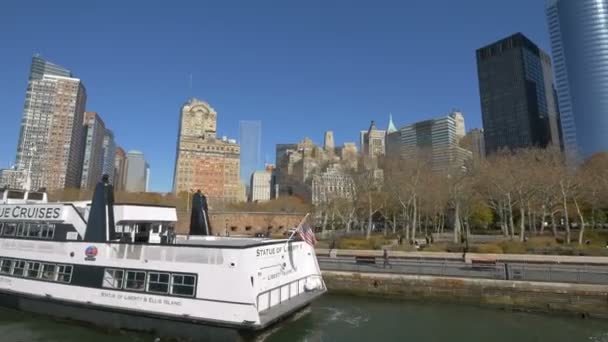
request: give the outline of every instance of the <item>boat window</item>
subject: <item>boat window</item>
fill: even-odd
[[[23,237],[27,235],[27,227],[24,223],[20,223],[17,225],[16,236],[21,236]]]
[[[8,236],[14,236],[16,231],[17,225],[16,223],[6,223],[4,228],[3,235]]]
[[[55,281],[56,279],[57,266],[52,264],[43,264],[42,269],[42,273],[41,278],[45,280]]]
[[[157,293],[168,293],[169,285],[169,278],[170,278],[168,273],[157,273],[150,272],[148,275],[148,287],[147,291]]]
[[[106,269],[104,274],[103,285],[101,286],[108,288],[117,288],[119,289],[123,287],[124,272],[123,270],[111,269]]]
[[[21,191],[8,191],[7,194],[7,199],[24,199],[25,197],[25,193]]]
[[[171,294],[185,296],[194,296],[195,288],[195,276],[189,275],[177,274],[173,274],[172,279]]]
[[[5,274],[10,274],[11,272],[12,265],[13,261],[8,259],[2,259],[0,263],[0,273]]]
[[[32,278],[38,278],[40,272],[40,268],[41,264],[38,262],[28,262],[27,275],[27,277]]]
[[[28,200],[43,200],[44,198],[44,193],[40,192],[31,192],[29,193],[28,194]]]
[[[139,291],[143,291],[145,288],[145,284],[146,274],[145,272],[135,271],[127,271],[127,279],[125,285],[125,289],[135,290]]]
[[[1,223],[0,221],[0,235],[2,235],[3,231],[3,229],[4,223]]]
[[[152,232],[155,233],[159,233],[159,231],[160,225],[156,225],[152,228]]]
[[[25,267],[25,261],[16,260],[12,271],[12,274],[16,276],[22,276],[24,275]]]
[[[60,282],[68,283],[71,281],[72,271],[72,266],[68,265],[59,265],[58,268],[58,279],[56,279]]]
[[[27,236],[39,238],[40,237],[41,229],[41,224],[34,223],[25,225],[29,227],[29,229],[26,229],[28,232]]]
[[[53,239],[54,236],[55,226],[54,224],[43,224],[42,227],[41,233],[41,237],[47,239]]]

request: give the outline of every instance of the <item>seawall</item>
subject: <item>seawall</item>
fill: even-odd
[[[323,271],[324,280],[330,293],[381,297],[406,300],[457,303],[486,306],[509,310],[576,315],[580,317],[586,317],[608,319],[608,286],[598,285],[573,284],[462,278],[455,278],[409,275]]]
[[[599,265],[608,265],[608,257],[578,256],[545,255],[533,254],[499,254],[477,253],[466,253],[466,260],[469,264],[472,259],[491,259],[500,262],[544,263],[559,264],[576,264]],[[389,251],[390,258],[418,259],[462,260],[462,253],[436,252],[417,252]],[[350,257],[361,256],[367,256],[382,257],[384,250],[360,250],[334,249],[331,253],[335,256],[346,256]],[[319,256],[330,256],[330,250],[317,248],[315,253]]]

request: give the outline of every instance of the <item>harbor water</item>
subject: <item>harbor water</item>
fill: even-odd
[[[435,341],[467,342],[482,341],[509,342],[513,341],[524,342],[542,341],[561,342],[587,341],[594,342],[608,342],[608,324],[604,321],[584,319],[573,317],[561,317],[486,309],[467,306],[415,303],[356,297],[326,295],[312,305],[310,312],[294,322],[287,323],[264,340],[270,342],[305,341]],[[102,341],[123,342],[132,341],[153,342],[154,336],[112,331],[55,321],[45,317],[31,315],[8,310],[0,310],[0,341],[37,342],[93,342]]]

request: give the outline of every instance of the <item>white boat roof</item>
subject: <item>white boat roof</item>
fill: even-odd
[[[114,221],[118,224],[127,222],[150,223],[173,222],[177,222],[177,213],[175,207],[133,204],[114,204]]]
[[[191,245],[215,247],[253,247],[268,244],[287,243],[287,239],[252,238],[230,237],[204,236],[193,236],[177,235],[177,244],[184,245]]]

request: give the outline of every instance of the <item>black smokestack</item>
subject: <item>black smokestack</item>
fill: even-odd
[[[93,242],[104,242],[118,238],[116,233],[114,219],[114,214],[113,210],[114,202],[113,186],[109,183],[109,179],[108,175],[103,175],[101,181],[96,186],[93,196],[85,234],[84,241]]]
[[[206,197],[199,190],[193,195],[192,202],[192,210],[191,217],[190,230],[189,235],[210,235],[211,231],[208,215],[208,206]]]

